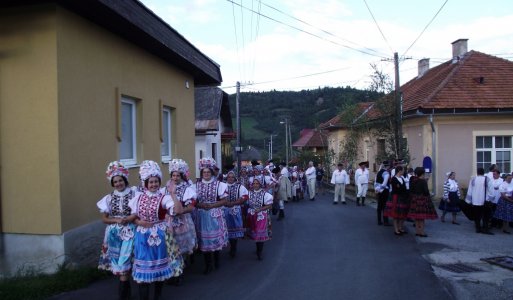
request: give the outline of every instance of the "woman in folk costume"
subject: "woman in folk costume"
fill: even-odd
[[[187,163],[181,159],[174,159],[169,162],[169,167],[170,179],[162,190],[167,196],[174,193],[183,206],[183,210],[181,214],[171,215],[167,215],[169,236],[168,243],[168,252],[171,259],[177,261],[175,270],[183,270],[185,257],[191,254],[197,247],[197,240],[195,226],[191,216],[191,213],[194,208],[196,196],[195,190],[189,183],[186,176],[189,170]],[[181,284],[181,277],[179,277],[178,271],[174,273],[177,278],[176,284]]]
[[[131,200],[129,204],[133,214],[137,216],[135,223],[137,224],[134,241],[134,259],[132,271],[132,276],[139,285],[140,299],[149,299],[149,293],[150,283],[155,282],[155,291],[153,299],[159,299],[162,291],[163,282],[173,276],[173,271],[167,249],[166,238],[168,226],[165,218],[167,214],[178,214],[182,212],[182,206],[175,193],[164,195],[160,190],[162,174],[159,166],[156,162],[147,160],[142,162],[139,173],[142,181],[143,179],[145,189],[143,193],[138,192]]]
[[[249,189],[249,178],[248,173],[252,171],[251,166],[243,166],[245,167],[241,167],[240,175],[239,178],[238,183],[245,187],[247,189]]]
[[[226,226],[226,222],[223,216],[223,212],[222,207],[227,204],[226,184],[217,180],[214,176],[214,170],[216,163],[213,158],[203,158],[199,160],[200,178],[196,184],[197,201],[196,208],[196,230],[198,238],[199,249],[204,253],[205,263],[205,268],[204,273],[209,274],[214,268],[219,269],[219,252],[228,244],[228,232]],[[214,265],[211,263],[214,258]]]
[[[226,191],[228,195],[227,202],[224,209],[224,214],[227,226],[229,242],[230,242],[230,256],[235,257],[237,250],[237,243],[238,239],[243,238],[245,231],[242,218],[242,205],[248,200],[248,190],[241,184],[236,182],[236,174],[232,171],[227,172],[227,187]]]
[[[394,230],[395,235],[401,235],[406,233],[403,226],[406,218],[409,211],[409,202],[408,191],[406,188],[406,182],[403,177],[404,168],[401,166],[397,166],[395,169],[395,176],[392,177],[391,182],[392,191],[391,192],[391,200],[387,201],[383,216],[393,218]]]
[[[109,164],[106,171],[107,179],[111,184],[114,189],[111,193],[103,197],[97,204],[97,206],[103,215],[102,221],[107,224],[98,268],[110,271],[115,275],[119,276],[120,280],[119,289],[119,299],[129,299],[131,295],[129,277],[131,268],[132,250],[133,250],[135,225],[132,222],[136,219],[131,213],[129,202],[133,197],[135,192],[128,187],[128,170],[121,162],[115,161]]]
[[[248,223],[248,235],[252,240],[256,241],[257,259],[262,261],[262,254],[264,242],[270,240],[271,236],[270,233],[270,218],[268,212],[273,203],[273,196],[263,189],[259,178],[255,177],[253,180],[253,190],[249,192],[247,223]]]
[[[446,173],[447,179],[444,184],[444,192],[442,201],[440,201],[439,209],[443,211],[441,218],[441,222],[445,222],[445,216],[448,212],[452,212],[452,224],[459,225],[456,221],[457,212],[461,211],[459,204],[460,199],[461,195],[458,183],[455,178],[456,178],[456,173],[453,171],[449,171],[451,172]]]
[[[512,234],[508,229],[508,222],[513,222],[513,187],[512,174],[507,174],[507,175],[504,181],[501,185],[499,190],[501,194],[501,196],[498,202],[496,212],[495,210],[494,217],[503,221],[502,226],[502,231],[507,234]]]
[[[435,208],[432,201],[425,176],[425,169],[421,167],[417,167],[414,172],[415,176],[411,177],[410,184],[410,205],[407,217],[415,220],[416,236],[423,237],[428,237],[424,230],[425,220],[430,219],[434,220],[438,218]]]

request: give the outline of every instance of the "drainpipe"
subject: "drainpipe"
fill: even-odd
[[[434,115],[430,114],[429,119],[432,131],[432,181],[433,185],[432,192],[433,195],[436,195],[437,186],[436,185],[436,136],[435,129],[433,121],[433,116]]]

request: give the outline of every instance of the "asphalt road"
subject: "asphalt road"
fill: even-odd
[[[332,205],[331,194],[327,194],[312,202],[307,200],[286,204],[286,218],[278,223],[273,216],[273,239],[265,244],[263,262],[256,259],[254,242],[247,240],[240,241],[237,257],[233,259],[229,257],[227,249],[222,253],[221,268],[208,275],[202,275],[203,259],[199,254],[194,263],[186,272],[183,286],[165,285],[162,299],[378,299],[382,300],[393,299],[453,299],[445,285],[435,275],[429,263],[421,257],[421,252],[413,234],[413,227],[408,223],[409,234],[399,237],[394,235],[392,227],[376,226],[375,210],[370,207],[356,207],[353,201],[346,205]],[[63,294],[51,299],[117,299],[117,281],[113,278],[92,284],[87,288]],[[137,287],[133,283],[132,298],[137,299]]]

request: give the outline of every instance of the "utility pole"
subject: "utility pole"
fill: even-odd
[[[240,176],[241,166],[241,161],[240,156],[241,152],[241,148],[240,144],[241,140],[241,132],[240,111],[239,105],[240,97],[240,83],[238,80],[236,83],[236,118],[237,138],[236,150],[237,158],[237,175]]]
[[[294,158],[293,157],[292,145],[291,132],[290,123],[288,123],[288,129],[289,143],[290,159]]]
[[[395,78],[395,100],[396,108],[395,112],[396,116],[395,121],[396,126],[395,131],[395,135],[397,151],[397,158],[403,158],[402,137],[403,136],[402,131],[402,98],[400,90],[399,73],[399,63],[398,54],[396,51],[394,54]]]

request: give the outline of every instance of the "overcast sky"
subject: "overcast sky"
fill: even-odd
[[[386,60],[392,58],[394,52],[407,57],[400,65],[400,83],[405,83],[416,76],[418,59],[430,57],[430,68],[452,58],[451,42],[461,38],[469,39],[467,48],[511,60],[513,59],[513,2],[509,0],[385,0],[281,0],[277,1],[235,0],[141,0],[144,4],[192,43],[201,51],[220,65],[223,78],[222,88],[229,93],[235,93],[234,84],[239,80],[243,85],[242,91],[291,90],[310,89],[327,86],[351,86],[365,89],[369,86],[370,64],[374,63],[394,79],[393,62]]]

